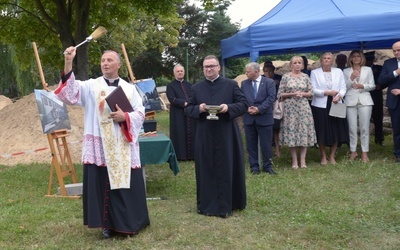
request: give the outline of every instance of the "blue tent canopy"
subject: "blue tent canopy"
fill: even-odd
[[[400,39],[400,0],[394,0],[291,0],[282,0],[279,4],[260,19],[231,37],[221,41],[222,58],[224,62],[229,58],[244,57],[250,57],[252,61],[256,61],[258,57],[262,55],[290,54],[315,52],[338,51],[358,49],[384,49],[391,48],[392,44]]]

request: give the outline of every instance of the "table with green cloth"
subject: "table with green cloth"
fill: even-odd
[[[171,140],[163,133],[158,132],[157,134],[152,134],[144,136],[139,136],[140,153],[141,165],[152,164],[160,164],[166,162],[168,162],[171,169],[176,176],[179,171],[178,163],[173,145]]]

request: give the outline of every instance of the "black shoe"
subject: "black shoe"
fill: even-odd
[[[110,229],[104,229],[102,232],[102,233],[104,237],[104,238],[108,239],[112,237],[113,237],[114,233],[115,232]]]
[[[395,160],[397,163],[400,163],[400,156],[397,156]]]
[[[375,144],[382,146],[384,146],[383,141],[379,141],[375,140]]]
[[[251,174],[254,175],[259,175],[260,173],[260,171],[258,170],[251,170]]]
[[[272,169],[266,169],[262,171],[268,173],[271,175],[276,175],[277,173],[271,168]]]

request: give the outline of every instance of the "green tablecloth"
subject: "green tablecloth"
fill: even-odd
[[[179,172],[179,168],[178,163],[173,145],[170,139],[165,134],[161,133],[156,134],[147,136],[139,136],[140,153],[141,161],[141,165],[150,164],[158,164],[168,162],[171,169],[175,175]]]

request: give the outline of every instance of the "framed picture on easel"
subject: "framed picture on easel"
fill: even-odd
[[[136,84],[139,88],[141,90],[137,92],[142,95],[142,100],[146,100],[144,104],[146,111],[156,110],[157,111],[161,110],[161,105],[158,94],[156,86],[154,79],[149,78],[149,79],[136,80]]]
[[[66,105],[59,100],[54,94],[54,92],[45,90],[40,90],[36,89],[34,90],[39,112],[41,122],[43,131],[44,134],[51,133],[56,130],[68,129],[69,131],[71,128],[70,121]]]

